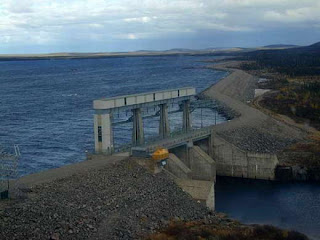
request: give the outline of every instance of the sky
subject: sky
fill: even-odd
[[[320,41],[320,0],[0,0],[0,54],[70,52],[109,52],[147,50],[163,50],[177,48],[201,49],[219,47],[254,47],[275,44],[287,44],[308,45]]]

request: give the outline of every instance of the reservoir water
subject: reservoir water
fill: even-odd
[[[238,220],[244,223],[251,224],[264,224],[278,226],[285,229],[292,229],[304,233],[312,239],[316,240],[320,239],[320,188],[319,184],[303,183],[283,183],[259,180],[241,179],[218,177],[216,187],[216,211],[225,213],[230,217]]]
[[[10,147],[14,144],[19,144],[22,156],[19,167],[19,174],[23,175],[84,160],[85,156],[85,150],[93,149],[93,118],[92,101],[99,98],[189,86],[195,86],[198,92],[223,78],[228,73],[202,68],[207,64],[200,61],[210,58],[202,56],[172,56],[170,57],[128,57],[97,59],[22,61],[0,62],[0,144]],[[257,223],[270,224],[303,232],[316,239],[320,239],[320,185],[303,183],[299,184],[285,184],[255,181],[247,181],[218,179],[216,187],[216,207],[218,211],[225,212],[230,216],[246,223]],[[130,136],[130,124],[116,126],[117,144],[129,142]],[[151,119],[146,121],[146,135],[150,137],[157,133],[157,120]],[[171,114],[170,121],[172,130],[178,128],[182,117],[178,114]],[[204,125],[212,124],[213,112],[204,112]],[[195,111],[192,116],[195,128],[200,125],[199,113]],[[226,121],[222,116],[218,116],[218,122]]]
[[[206,64],[200,61],[209,57],[191,57],[173,56],[171,57],[130,57],[95,59],[61,60],[23,61],[0,62],[0,144],[10,147],[14,144],[19,144],[22,155],[19,166],[19,174],[23,175],[80,161],[85,158],[85,150],[93,150],[93,100],[105,97],[115,96],[160,90],[191,86],[196,87],[198,92],[202,90],[228,74],[224,72],[211,70],[203,68]],[[129,142],[131,138],[131,129],[132,123],[116,126],[114,131],[115,141],[118,145]],[[158,119],[147,119],[145,123],[145,131],[146,137],[151,137],[157,134]],[[169,115],[172,131],[181,126],[182,113]],[[199,125],[198,113],[194,112],[194,126]],[[218,116],[218,122],[224,121],[223,117]],[[127,117],[115,115],[115,118]],[[204,117],[204,119],[213,119],[213,117]]]

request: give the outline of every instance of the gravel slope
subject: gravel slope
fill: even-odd
[[[0,239],[123,239],[135,239],[152,232],[160,226],[166,225],[170,219],[179,218],[187,220],[204,219],[216,219],[213,214],[203,205],[198,203],[185,193],[163,173],[153,175],[129,159],[114,163],[97,170],[90,170],[48,183],[43,184],[33,188],[28,199],[9,204],[0,211]]]
[[[291,127],[282,122],[278,121],[262,112],[250,106],[246,103],[254,98],[255,85],[258,79],[242,70],[232,69],[234,62],[228,62],[223,64],[215,65],[213,68],[230,72],[230,74],[216,84],[205,90],[200,97],[214,99],[238,113],[239,117],[236,118],[229,122],[217,125],[214,128],[217,134],[244,150],[249,151],[265,153],[275,153],[298,141],[302,140],[306,137],[307,133],[299,129]]]

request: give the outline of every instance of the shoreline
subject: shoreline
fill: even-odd
[[[223,112],[229,121],[214,126],[214,132],[219,136],[244,151],[255,151],[263,153],[276,153],[298,140],[300,141],[306,138],[307,133],[297,128],[295,129],[288,125],[255,108],[251,107],[248,101],[253,101],[255,85],[257,78],[241,70],[232,67],[240,61],[235,60],[231,60],[227,59],[219,59],[217,64],[206,66],[206,68],[211,69],[228,72],[229,74],[205,89],[197,95],[201,98],[207,98],[215,100],[219,106],[218,111]],[[65,177],[73,174],[86,168],[91,169],[96,169],[105,165],[100,162],[90,161],[90,164],[87,160],[63,166],[26,175],[19,178],[25,185],[35,185]],[[255,149],[256,146],[244,145],[240,145],[243,139],[243,135],[251,135],[262,134],[260,137],[269,137],[270,133],[280,138],[280,146],[275,148],[267,149],[267,145],[265,149]],[[110,161],[114,162],[128,156],[125,152],[124,155],[122,153],[111,156]],[[227,135],[235,135],[239,134],[238,139],[235,141]],[[235,79],[244,87],[239,87],[239,85],[233,84]],[[237,128],[244,129],[244,133],[237,132]],[[279,131],[279,127],[284,128],[283,131]],[[256,129],[261,128],[261,132]],[[267,135],[264,134],[267,130]],[[273,124],[278,126],[272,126]]]
[[[216,99],[223,106],[227,106],[226,111],[234,111],[238,115],[230,122],[221,124],[215,127],[216,134],[243,150],[247,151],[268,152],[276,154],[279,160],[279,164],[275,170],[276,180],[288,182],[302,181],[313,182],[319,182],[320,178],[320,174],[318,168],[314,169],[302,164],[296,164],[296,158],[304,154],[292,152],[287,148],[297,143],[307,142],[309,135],[313,133],[313,129],[308,127],[299,126],[291,120],[284,117],[275,116],[268,111],[258,108],[254,108],[256,102],[261,96],[255,97],[254,92],[257,87],[258,78],[242,70],[236,68],[242,61],[225,61],[209,67],[209,68],[228,71],[230,74],[220,81],[208,88],[203,92],[202,96],[206,98]],[[253,142],[257,141],[264,147],[260,150]],[[275,145],[274,149],[271,145]],[[232,137],[227,136],[232,134]]]
[[[116,239],[142,235],[155,232],[159,227],[168,225],[171,218],[182,221],[191,221],[198,220],[219,226],[237,226],[250,227],[251,225],[241,224],[215,213],[210,212],[207,208],[192,199],[175,184],[163,173],[159,175],[150,174],[142,168],[128,161],[128,155],[117,155],[105,158],[89,160],[25,176],[19,179],[17,193],[19,199],[7,210],[0,213],[5,215],[6,220],[5,224],[15,224],[16,238],[21,239],[29,237],[40,236],[52,239],[72,239],[76,237],[102,239],[110,235],[110,239]],[[212,98],[212,94],[225,104],[231,102],[238,112],[244,107],[245,112],[240,112],[239,116],[232,121],[216,126],[214,131],[222,137],[225,131],[234,129],[235,122],[247,117],[246,114],[251,112],[244,103],[222,94],[216,94],[216,88],[221,89],[235,71],[231,71],[231,74],[212,85],[202,93]],[[4,239],[10,239],[9,229],[5,228],[7,232],[3,231]],[[23,219],[29,219],[28,227]],[[239,100],[242,93],[238,93]],[[63,220],[66,215],[68,220]],[[12,215],[16,219],[11,219]]]
[[[221,58],[216,65],[205,67],[207,68],[231,73],[224,77],[217,82],[209,86],[197,95],[201,98],[209,98],[217,101],[220,111],[224,112],[228,118],[232,119],[232,121],[228,121],[215,126],[214,127],[214,132],[228,141],[230,138],[226,137],[226,132],[233,131],[238,127],[242,128],[248,126],[254,119],[254,113],[266,120],[276,124],[277,120],[258,110],[252,107],[245,102],[240,100],[246,90],[254,92],[253,84],[257,78],[241,70],[232,68],[232,64],[240,62]],[[100,161],[94,161],[86,159],[84,161],[63,166],[26,175],[18,179],[24,183],[22,184],[32,186],[55,180],[61,178],[67,177],[79,171],[85,171],[88,169],[97,169],[106,165]],[[252,83],[245,83],[245,87],[242,92],[236,94],[236,98],[229,93],[238,88],[238,86],[229,83],[234,80],[233,73],[239,78],[239,82],[243,81]],[[114,163],[129,156],[127,153],[120,153],[110,156],[110,161]],[[289,132],[293,130],[282,122],[278,122],[280,125],[285,127],[284,133],[279,133],[288,136],[290,136]],[[293,138],[298,135],[297,139],[301,140],[306,137],[305,132],[303,138],[300,137],[301,132],[297,131],[293,134]],[[265,126],[258,125],[261,123],[255,123],[254,128],[261,127],[265,132]],[[249,96],[251,97],[246,96],[246,99],[250,99],[252,102],[254,94]],[[239,149],[248,150],[242,146],[235,144]],[[273,128],[269,129],[266,130],[274,130]],[[227,85],[223,83],[227,81]],[[278,132],[274,134],[278,136]],[[241,73],[239,77],[239,72]]]
[[[210,67],[213,69],[230,71],[230,74],[215,84],[206,89],[201,93],[201,97],[213,99],[225,105],[237,113],[239,117],[236,118],[229,122],[220,124],[214,127],[215,133],[224,135],[225,132],[236,130],[238,128],[254,128],[259,132],[271,134],[282,139],[302,140],[307,135],[297,129],[293,129],[289,126],[272,118],[264,113],[254,108],[249,105],[254,98],[254,91],[256,87],[257,78],[241,70],[232,68],[232,64],[236,61],[229,61]],[[237,142],[235,142],[237,146],[244,150],[250,150],[250,146],[246,148]],[[280,150],[280,148],[275,149],[265,149],[269,152],[275,152]]]
[[[4,54],[0,55],[0,62],[13,61],[29,61],[36,60],[34,61],[41,60],[61,60],[82,59],[96,59],[111,58],[134,57],[159,57],[164,56],[168,57],[181,56],[181,55],[186,56],[218,56],[216,57],[222,56],[222,53],[209,51],[189,51],[191,52],[185,51],[165,51],[151,52],[146,51],[142,52],[126,52],[104,53],[60,53],[62,54],[57,53],[43,54],[28,54],[6,55]]]

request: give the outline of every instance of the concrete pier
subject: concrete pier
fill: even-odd
[[[183,109],[183,128],[182,128],[184,132],[186,132],[190,131],[191,127],[191,122],[190,105],[190,100],[185,100],[182,105]]]
[[[113,137],[113,133],[111,125],[112,121],[112,117],[111,114],[95,114],[94,117],[94,126],[95,146],[95,151],[99,153],[106,153],[110,154],[113,152],[114,146]]]
[[[95,111],[94,122],[95,153],[111,154],[114,152],[114,148],[112,128],[114,123],[112,123],[112,114],[118,114],[122,112],[127,112],[131,110],[133,114],[132,119],[133,123],[132,142],[131,141],[132,146],[138,146],[143,145],[145,141],[144,136],[143,122],[141,113],[144,109],[160,107],[160,118],[159,135],[161,140],[170,136],[170,129],[168,115],[168,104],[180,104],[185,101],[188,101],[184,109],[189,109],[190,100],[194,98],[195,93],[195,88],[186,87],[184,88],[175,89],[128,95],[96,100],[93,103],[93,107]],[[186,123],[184,128],[189,129],[191,126],[189,115],[189,110],[186,111],[184,119]]]
[[[132,140],[132,144],[133,146],[142,145],[144,142],[144,137],[143,122],[140,108],[135,108],[137,109],[132,109],[133,117],[133,125]]]
[[[159,105],[160,109],[160,117],[159,130],[159,134],[160,138],[165,138],[169,136],[170,134],[170,128],[168,114],[168,106],[165,102],[165,104],[161,104]]]

